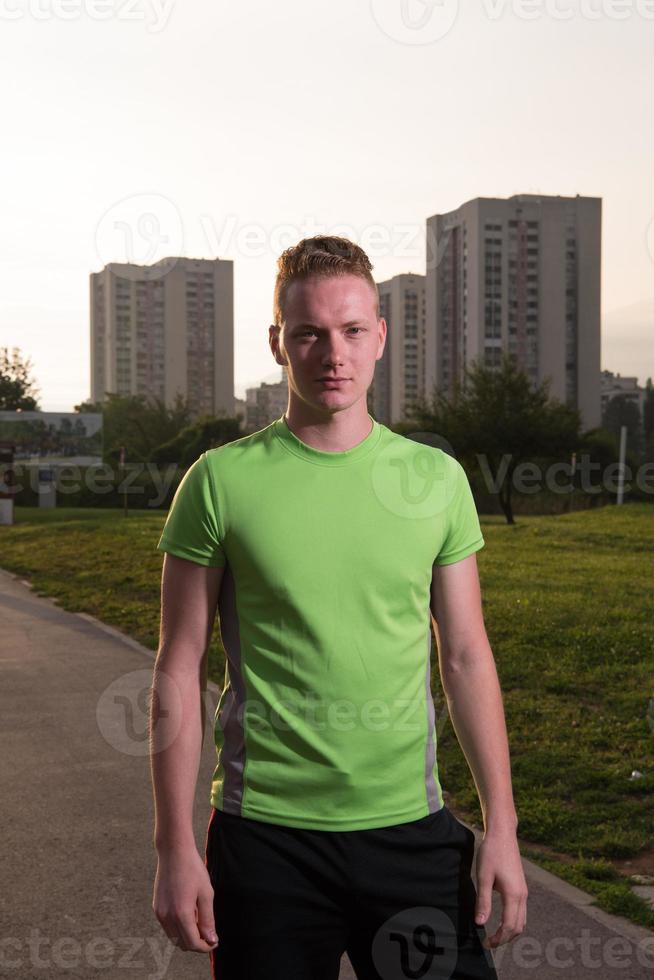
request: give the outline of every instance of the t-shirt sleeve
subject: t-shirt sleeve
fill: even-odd
[[[453,457],[449,457],[454,467],[454,492],[444,514],[445,530],[443,542],[434,563],[438,565],[450,564],[460,560],[482,548],[485,543],[482,533],[473,494],[465,471],[459,462]]]
[[[216,497],[206,453],[203,453],[189,468],[182,479],[173,498],[161,536],[157,545],[157,549],[198,563],[205,566],[220,567],[226,564],[226,557],[223,548],[219,517],[216,504]]]

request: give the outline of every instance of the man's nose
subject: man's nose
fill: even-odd
[[[332,362],[343,363],[345,346],[344,341],[340,338],[326,340],[321,351],[321,358],[324,363],[330,363]]]

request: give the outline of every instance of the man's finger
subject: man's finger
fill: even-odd
[[[216,933],[214,920],[213,907],[214,894],[213,890],[210,886],[206,891],[203,890],[198,896],[197,908],[198,918],[198,929],[202,938],[212,946],[216,946],[219,941]]]
[[[527,922],[527,895],[522,900],[521,906],[520,929],[521,932],[524,932]]]
[[[499,945],[519,934],[518,924],[521,908],[521,899],[513,896],[503,896],[503,900],[502,919],[498,928],[494,934],[485,940],[487,947]]]
[[[490,914],[492,901],[492,890],[493,878],[482,874],[478,879],[478,891],[475,909],[475,920],[477,924],[482,924],[488,920]]]
[[[178,917],[177,924],[177,930],[181,940],[180,947],[187,951],[206,952],[210,952],[213,947],[205,941],[199,933],[198,926],[195,915],[186,915]]]

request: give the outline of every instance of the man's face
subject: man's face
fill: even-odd
[[[290,386],[303,401],[315,408],[321,408],[330,413],[346,409],[365,396],[374,376],[375,364],[382,357],[386,335],[386,322],[376,317],[376,296],[370,285],[361,277],[347,274],[327,277],[313,277],[291,283],[286,293],[285,322],[279,332],[271,325],[269,339],[278,363],[286,365]],[[343,379],[339,382],[324,382],[324,378]]]

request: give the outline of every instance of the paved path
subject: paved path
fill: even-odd
[[[3,980],[97,980],[211,980],[208,957],[176,950],[168,941],[150,909],[156,860],[152,844],[153,806],[147,748],[147,707],[143,698],[151,682],[153,653],[85,616],[63,612],[50,600],[36,597],[24,583],[0,570],[0,795],[2,886],[0,897],[0,975]],[[588,897],[525,861],[530,891],[527,932],[493,953],[501,980],[521,978],[591,980],[644,980],[654,974],[654,937],[630,924],[590,908]],[[209,811],[208,791],[215,758],[210,725],[218,692],[212,688],[195,812],[196,841],[202,855]],[[500,915],[496,895],[489,931],[493,931]],[[340,980],[353,978],[346,956]],[[648,960],[644,943],[649,935]]]

